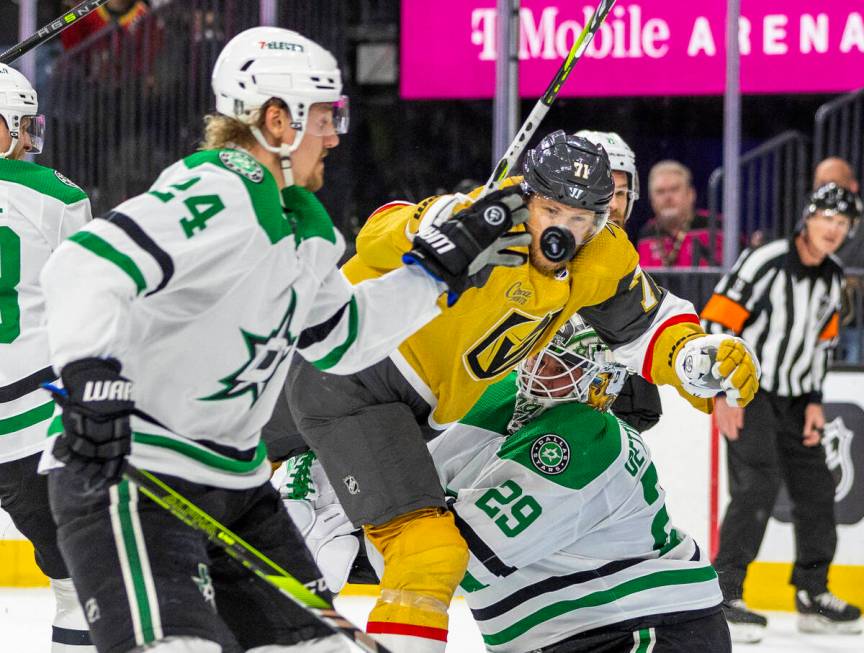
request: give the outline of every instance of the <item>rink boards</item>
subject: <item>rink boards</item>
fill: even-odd
[[[717,522],[722,516],[727,501],[724,442],[722,438],[712,431],[711,418],[694,409],[671,388],[661,388],[664,415],[659,424],[646,435],[655,458],[661,483],[667,492],[667,501],[672,522],[694,536],[704,550],[713,553]],[[834,371],[828,375],[825,388],[826,416],[831,425],[827,428],[829,461],[837,488],[838,547],[830,577],[832,589],[841,597],[859,605],[864,603],[864,399],[860,390],[864,385],[864,372]],[[788,502],[782,490],[757,560],[751,567],[745,587],[745,597],[752,606],[764,609],[793,609],[793,593],[788,581],[795,549]],[[0,509],[0,586],[27,587],[48,584],[33,562],[32,546],[23,540],[5,513]]]

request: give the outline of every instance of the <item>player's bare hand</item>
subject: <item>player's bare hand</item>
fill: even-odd
[[[806,406],[805,411],[803,434],[803,444],[808,447],[814,447],[820,444],[825,422],[824,412],[821,404],[815,403],[811,403]]]
[[[730,441],[735,441],[739,439],[740,431],[743,427],[744,409],[736,406],[730,406],[723,395],[715,398],[714,409],[714,415],[719,432],[723,435]]]

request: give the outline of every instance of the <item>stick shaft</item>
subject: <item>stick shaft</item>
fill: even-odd
[[[108,0],[86,0],[41,28],[33,35],[4,52],[0,56],[0,64],[10,64],[31,50],[46,42],[108,2]]]
[[[504,155],[499,161],[481,193],[481,197],[497,189],[502,181],[506,178],[529,141],[535,133],[540,123],[548,112],[575,65],[579,60],[615,3],[615,0],[601,0],[592,16],[583,29],[543,95],[537,102],[517,133]]]
[[[232,558],[280,592],[300,607],[311,613],[334,632],[345,637],[366,653],[390,653],[386,648],[342,616],[328,603],[312,592],[280,566],[151,473],[130,466],[125,474],[126,478],[138,486],[140,492],[189,526],[204,533],[212,543],[221,548]]]

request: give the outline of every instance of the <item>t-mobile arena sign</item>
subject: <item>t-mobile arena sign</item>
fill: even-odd
[[[619,0],[563,88],[563,96],[721,95],[725,84],[725,46],[726,0],[679,2],[675,0]],[[849,91],[864,86],[864,2],[857,0],[742,0],[739,40],[742,64],[741,85],[744,93],[829,93]],[[488,98],[494,95],[497,9],[495,0],[402,0],[401,93],[408,99],[454,98]],[[540,97],[594,9],[592,0],[522,0],[520,16],[520,93],[527,97]]]

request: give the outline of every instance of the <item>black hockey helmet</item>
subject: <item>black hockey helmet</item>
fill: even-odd
[[[523,189],[528,193],[534,193],[572,207],[591,210],[596,214],[606,215],[614,192],[614,184],[609,157],[603,147],[581,136],[566,134],[562,129],[545,136],[538,145],[527,153],[523,165]]]
[[[841,214],[850,217],[853,228],[864,212],[861,198],[851,191],[831,181],[816,189],[808,198],[803,215],[805,219],[811,216],[818,211],[831,215]]]

